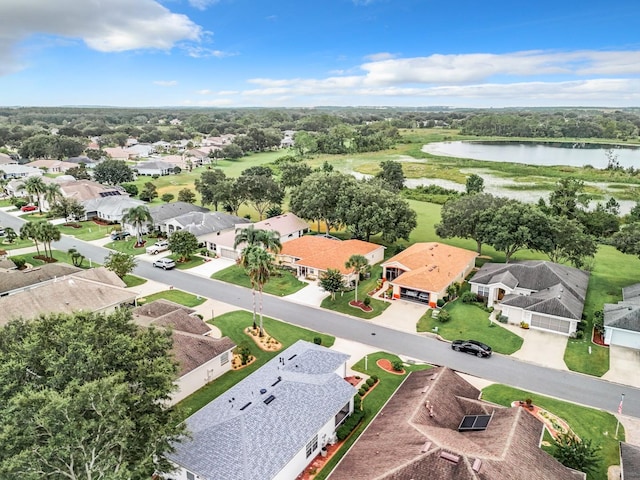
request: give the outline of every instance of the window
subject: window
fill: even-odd
[[[195,475],[192,473],[188,471],[186,471],[186,476],[187,480],[195,480]]]
[[[485,286],[478,286],[478,294],[476,294],[480,297],[487,298],[489,297],[489,291],[490,293],[489,287]]]
[[[229,361],[229,351],[225,352],[221,355],[221,365],[224,365],[228,363]]]
[[[306,448],[306,457],[308,458],[317,450],[318,446],[318,438],[317,434],[316,434],[307,445]]]

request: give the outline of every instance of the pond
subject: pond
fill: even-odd
[[[627,146],[581,143],[545,142],[517,142],[505,141],[495,142],[455,141],[453,142],[439,142],[427,144],[422,147],[422,151],[434,155],[473,159],[487,161],[521,163],[521,164],[554,166],[563,165],[578,167],[589,165],[595,168],[602,169],[606,168],[609,162],[609,157],[613,156],[623,168],[633,167],[640,168],[640,146]]]

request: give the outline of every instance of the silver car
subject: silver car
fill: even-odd
[[[154,261],[152,265],[155,267],[162,268],[165,270],[172,269],[176,266],[174,259],[164,257]]]

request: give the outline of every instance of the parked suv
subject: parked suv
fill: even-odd
[[[161,258],[153,262],[152,264],[154,267],[163,268],[164,270],[173,269],[176,265],[175,261],[172,259],[165,257],[166,258]]]

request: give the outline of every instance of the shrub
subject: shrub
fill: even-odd
[[[363,390],[365,389],[361,387],[358,391],[358,393],[360,396],[364,396],[366,394],[366,390]]]
[[[445,303],[444,299],[438,299],[437,302],[437,307],[441,308],[442,307],[446,304]]]
[[[121,185],[124,190],[132,197],[135,197],[139,192],[138,186],[134,184],[125,183]]]
[[[366,383],[362,385],[362,389],[366,392],[368,392],[370,390],[370,386]]]
[[[362,399],[359,395],[355,395],[357,396],[354,396],[354,410],[362,410]]]
[[[506,324],[508,321],[508,316],[507,316],[500,314],[498,317],[498,322]]]
[[[366,296],[363,301],[364,305],[368,307],[369,305],[370,307],[371,300],[372,299],[368,296]]]
[[[242,365],[246,365],[250,359],[251,357],[251,351],[247,344],[243,342],[242,344],[241,344],[237,347],[236,348],[234,352],[235,353],[241,357],[241,363]]]
[[[446,310],[440,310],[440,312],[438,314],[437,318],[440,322],[444,323],[448,322],[451,318],[451,317],[450,313]]]
[[[374,385],[375,384],[375,380],[372,379],[374,378],[369,378],[366,380],[366,384],[370,386],[370,387]]]
[[[352,431],[359,425],[364,416],[364,410],[355,410],[344,422],[341,426],[337,429],[336,434],[339,440],[341,441],[347,438]]]
[[[575,338],[578,339],[583,339],[584,335],[584,331],[581,331],[579,330],[575,332]]]
[[[374,375],[373,374],[370,378],[374,380],[374,383],[378,381],[378,376]]]
[[[28,202],[24,200],[20,199],[13,201],[14,206],[19,209],[23,207],[24,206],[28,205]]]
[[[11,259],[19,270],[23,269],[26,264],[26,260],[23,258],[11,258]]]
[[[160,175],[158,174],[153,174],[152,177],[152,179],[158,179]]]
[[[322,340],[321,337],[317,337],[317,336],[313,338],[313,343],[317,345],[321,345],[322,344]]]
[[[463,303],[473,303],[478,301],[478,297],[475,293],[470,291],[467,291],[462,294],[460,298]]]
[[[401,361],[399,360],[395,360],[393,361],[392,362],[392,367],[394,371],[402,371],[403,369],[403,365]]]

